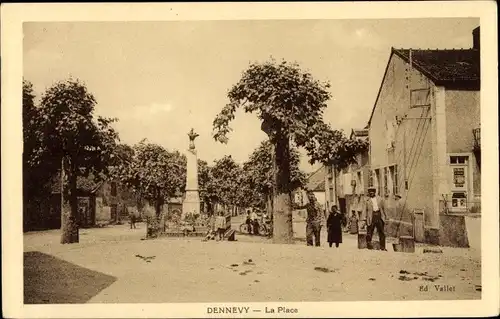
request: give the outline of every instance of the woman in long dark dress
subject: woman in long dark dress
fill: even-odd
[[[338,209],[336,205],[333,205],[327,220],[328,242],[330,247],[332,247],[332,244],[335,243],[335,247],[339,247],[339,244],[342,243],[342,216]]]

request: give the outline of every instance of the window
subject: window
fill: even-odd
[[[394,195],[400,194],[399,193],[398,176],[397,165],[395,165],[390,167],[390,171],[392,182],[393,190],[392,190]]]
[[[463,164],[467,164],[468,160],[468,156],[450,156],[450,164],[456,164],[454,165]]]
[[[368,173],[368,187],[373,187],[374,185],[373,175],[373,171],[371,170],[369,170]]]
[[[375,171],[375,175],[377,188],[377,194],[379,195],[383,195],[381,194],[382,190],[382,185],[381,180],[382,182],[380,169],[376,169]]]
[[[384,177],[384,183],[383,187],[384,191],[384,195],[389,194],[388,183],[388,174],[389,176],[388,171],[389,170],[387,167],[383,169]]]
[[[425,106],[429,106],[430,104],[430,89],[426,88],[421,88],[423,89],[415,89],[410,91],[410,101],[411,105],[410,108],[420,107]]]
[[[112,182],[111,185],[111,196],[116,196],[117,194],[117,186],[116,182]]]
[[[357,188],[358,191],[356,192],[359,194],[363,193],[363,188],[364,190],[363,183],[362,174],[361,172],[357,172],[357,184],[358,184],[356,188]]]

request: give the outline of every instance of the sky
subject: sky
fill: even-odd
[[[297,62],[318,80],[331,82],[331,97],[323,119],[337,129],[342,129],[349,133],[352,128],[363,128],[369,119],[390,53],[391,48],[468,48],[472,46],[472,30],[480,24],[476,18],[441,19],[323,20],[173,21],[153,22],[32,22],[23,24],[23,77],[32,83],[38,96],[56,82],[72,77],[84,82],[97,101],[96,114],[120,119],[114,126],[119,133],[121,141],[132,145],[145,138],[170,150],[186,151],[189,141],[187,134],[192,127],[200,136],[195,140],[199,158],[210,162],[229,154],[238,162],[243,163],[266,136],[260,129],[260,124],[255,114],[247,114],[240,110],[231,124],[232,130],[228,144],[220,144],[212,139],[212,122],[216,115],[228,101],[227,92],[240,78],[249,63],[266,61],[272,57]],[[304,154],[300,167],[309,172],[316,168],[309,165]]]

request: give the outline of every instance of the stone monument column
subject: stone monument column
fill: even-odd
[[[189,148],[186,153],[187,161],[186,181],[186,185],[185,196],[183,201],[182,216],[182,220],[189,213],[200,214],[200,203],[198,183],[198,173],[197,152],[195,148],[194,142],[195,138],[199,136],[199,134],[195,133],[192,128],[188,135],[190,140]]]

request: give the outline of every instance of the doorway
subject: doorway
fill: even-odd
[[[347,216],[347,208],[346,199],[344,198],[338,198],[339,204],[339,208],[341,213],[345,216]]]

